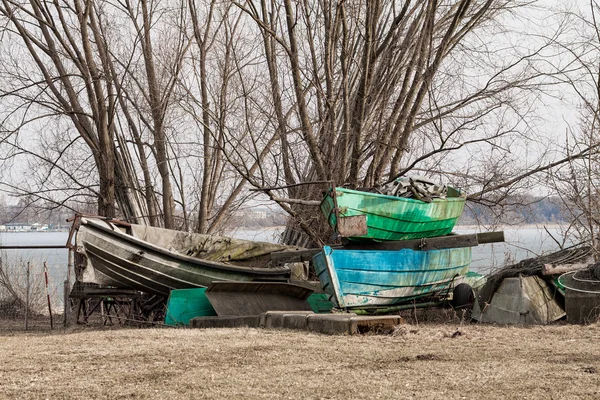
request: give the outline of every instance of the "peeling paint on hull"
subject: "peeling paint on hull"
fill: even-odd
[[[330,300],[339,308],[368,308],[394,305],[447,290],[455,279],[464,275],[468,272],[471,260],[471,247],[424,251],[416,251],[409,249],[393,251],[359,250],[339,250],[327,246],[312,259],[323,290],[330,295]]]

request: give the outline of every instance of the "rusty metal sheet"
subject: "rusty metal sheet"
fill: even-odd
[[[337,230],[341,237],[352,237],[366,235],[368,231],[365,215],[358,215],[356,216],[352,216],[342,217],[340,216],[337,220]]]
[[[205,293],[216,312],[218,316],[230,316],[257,315],[269,311],[312,311],[307,300],[313,290],[304,286],[279,282],[224,282],[212,282]]]

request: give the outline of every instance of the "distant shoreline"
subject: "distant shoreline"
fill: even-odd
[[[65,232],[69,232],[69,231],[68,227],[64,229],[58,229],[38,230],[0,230],[0,233],[48,233]]]
[[[551,229],[556,229],[565,228],[569,225],[565,224],[551,223],[546,224],[540,223],[538,224],[523,224],[517,225],[501,224],[494,227],[494,229],[498,230],[507,229],[542,229],[546,228]],[[486,224],[475,225],[471,224],[460,225],[458,224],[454,227],[460,229],[478,230],[482,228],[489,228]]]

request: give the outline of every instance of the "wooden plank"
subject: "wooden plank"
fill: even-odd
[[[398,241],[374,242],[369,243],[365,242],[351,242],[342,247],[343,249],[356,250],[399,250],[403,249],[422,250],[432,250],[452,248],[470,247],[474,247],[478,245],[477,234],[469,234],[465,235],[450,235],[439,237]]]
[[[478,243],[481,244],[487,244],[491,243],[504,242],[504,232],[502,231],[493,231],[495,232],[490,232],[478,233],[477,235]]]
[[[139,291],[133,289],[111,288],[100,288],[84,287],[83,290],[84,297],[115,297],[119,296],[126,297],[139,297],[140,293]]]

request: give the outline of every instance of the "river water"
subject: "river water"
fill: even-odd
[[[480,245],[472,249],[472,257],[471,270],[483,274],[487,274],[505,265],[509,265],[523,259],[535,257],[541,254],[559,250],[559,246],[552,237],[561,242],[561,230],[559,226],[544,227],[528,226],[513,226],[495,229],[504,231],[505,242]],[[229,233],[234,237],[251,240],[276,242],[284,228],[280,227],[270,227],[258,230],[249,230],[239,229]],[[454,232],[460,234],[469,234],[483,232],[480,228],[468,226],[458,226]],[[567,244],[573,244],[572,241],[567,240]]]
[[[501,243],[483,244],[472,249],[472,257],[471,270],[483,274],[488,274],[506,265],[513,264],[524,259],[536,257],[540,255],[549,253],[554,251],[558,251],[560,247],[557,241],[562,243],[562,229],[558,226],[547,227],[547,228],[531,226],[518,226],[516,227],[507,227],[495,229],[504,231],[504,235],[505,241]],[[454,233],[465,234],[483,232],[475,227],[457,227]],[[568,237],[565,242],[567,246],[575,244],[574,239]]]
[[[29,268],[29,279],[31,291],[45,291],[44,285],[45,279],[44,262],[48,272],[48,292],[51,296],[54,308],[62,309],[63,297],[63,283],[67,276],[68,249],[4,249],[0,252],[1,266],[8,275],[14,290],[25,292],[27,277],[27,272]],[[66,245],[69,232],[1,232],[0,237],[0,245],[7,246],[57,246]]]
[[[505,265],[527,258],[534,257],[540,254],[560,249],[544,229],[536,227],[511,227],[504,228],[505,242],[481,245],[473,248],[471,270],[479,273],[486,274]],[[62,285],[67,276],[67,262],[68,254],[66,249],[32,249],[28,250],[2,250],[1,255],[3,268],[9,268],[12,274],[22,281],[27,269],[27,263],[29,263],[32,280],[43,280],[43,262],[48,266],[50,291],[58,293],[62,292]],[[1,245],[65,245],[68,237],[68,232],[20,232],[8,233],[2,232],[0,236]],[[232,236],[243,239],[262,241],[276,242],[284,227],[271,227],[257,230],[238,230],[228,233]],[[478,229],[470,227],[457,227],[456,233],[475,233]],[[560,237],[560,230],[557,226],[547,229],[556,237]]]

